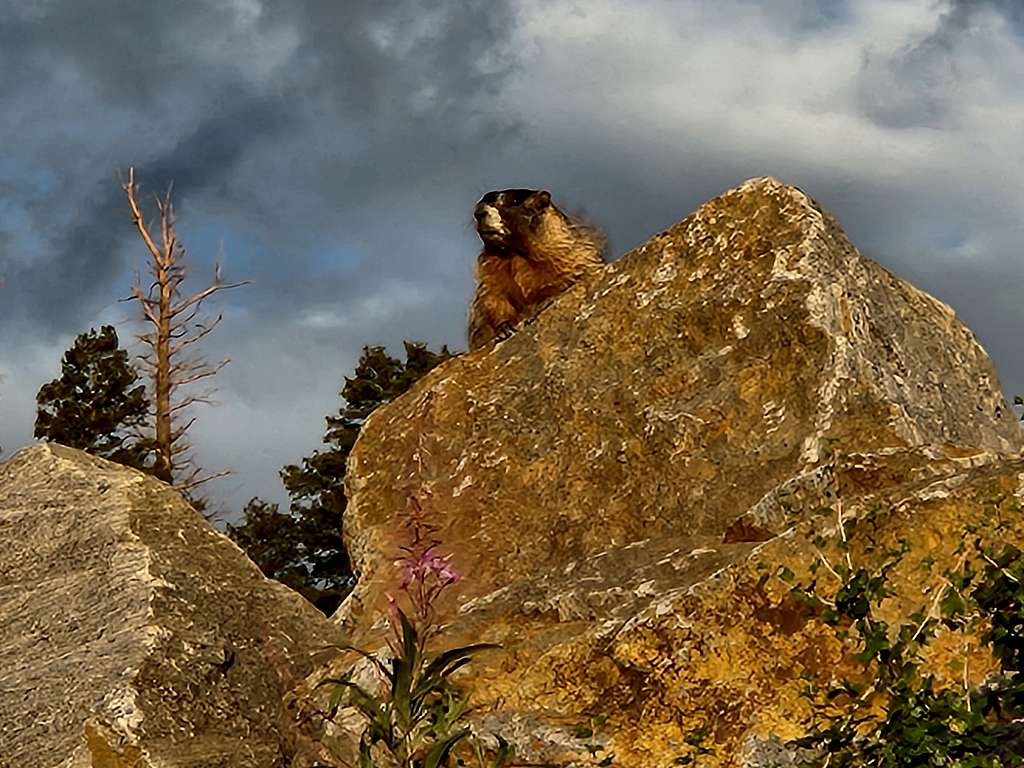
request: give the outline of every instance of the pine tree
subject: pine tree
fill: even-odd
[[[405,342],[405,363],[388,355],[383,347],[365,347],[351,379],[347,377],[340,394],[345,402],[336,415],[326,417],[327,428],[323,441],[328,447],[302,459],[301,465],[287,465],[281,471],[282,480],[291,500],[289,516],[280,513],[275,506],[255,499],[247,506],[242,524],[227,530],[267,576],[281,580],[301,592],[327,614],[333,612],[355,580],[341,533],[346,501],[343,483],[348,457],[364,421],[374,409],[400,395],[427,372],[452,355],[445,346],[436,354],[420,343]],[[301,576],[301,587],[294,582]]]
[[[147,421],[149,406],[144,387],[135,369],[129,364],[127,352],[119,348],[118,338],[114,327],[105,324],[98,332],[94,329],[79,335],[63,356],[61,376],[42,386],[37,395],[38,406],[34,437],[73,447],[139,469],[148,470],[147,459],[151,451],[149,443],[138,432]]]
[[[227,525],[228,533],[235,541],[260,568],[266,576],[298,589],[308,581],[308,569],[302,565],[303,550],[298,522],[292,515],[280,512],[278,504],[271,504],[254,497],[248,503],[243,511],[243,522],[237,526]]]

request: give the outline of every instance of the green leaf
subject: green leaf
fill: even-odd
[[[455,695],[452,691],[444,691],[440,701],[434,705],[433,711],[434,721],[434,733],[439,739],[447,736],[452,727],[464,713],[467,710],[470,698],[468,694],[460,697]]]
[[[453,734],[434,745],[426,757],[423,764],[423,768],[437,768],[442,765],[446,764],[449,753],[458,742],[470,733],[469,729],[464,729]]]
[[[329,699],[328,708],[329,715],[332,715],[336,713],[340,705],[341,700],[346,690],[345,686],[341,684],[337,684]]]
[[[371,746],[364,741],[361,740],[359,752],[359,768],[375,768]]]
[[[417,666],[419,649],[418,642],[418,635],[412,623],[401,609],[396,609],[402,631],[403,655],[409,658],[412,666]]]
[[[402,643],[401,654],[392,660],[393,675],[391,679],[391,699],[394,704],[399,724],[405,733],[409,733],[421,716],[417,706],[418,700],[414,699],[412,690],[417,672],[421,663],[417,632],[408,617],[399,609],[397,613],[402,633]]]
[[[499,735],[495,735],[498,742],[498,749],[496,750],[494,759],[490,762],[490,768],[503,768],[504,764],[509,760],[513,753],[513,749],[511,745]]]
[[[356,707],[368,720],[375,720],[379,715],[384,703],[379,700],[359,685],[345,678],[339,679],[327,679],[317,684],[317,688],[332,684],[336,686],[329,700],[328,709],[329,713],[333,715],[339,706],[345,692],[349,692],[349,704]]]
[[[454,662],[470,658],[481,651],[499,649],[500,645],[489,643],[480,643],[451,649],[435,656],[428,665],[424,673],[425,677],[434,675],[447,676],[446,669]]]

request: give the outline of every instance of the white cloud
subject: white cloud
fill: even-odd
[[[654,1],[574,3],[531,0],[522,4],[517,45],[524,55],[502,95],[509,109],[525,116],[539,141],[572,150],[575,144],[600,145],[605,152],[630,153],[649,164],[684,164],[695,155],[749,160],[769,173],[815,174],[898,188],[940,204],[960,206],[976,198],[1005,225],[1018,218],[1024,182],[1024,145],[1018,140],[1024,116],[1024,49],[1002,16],[984,12],[948,54],[958,75],[947,95],[953,115],[944,127],[887,128],[871,119],[857,99],[866,60],[888,61],[927,39],[942,21],[941,7],[931,0],[876,0],[851,4],[851,17],[833,29],[800,32],[771,11],[777,4],[756,5],[746,2],[663,3]]]
[[[33,433],[36,410],[35,395],[41,385],[59,375],[61,356],[73,339],[67,337],[51,345],[33,344],[25,345],[5,351],[0,359],[0,443],[0,457],[7,458],[14,451],[24,446]]]
[[[389,281],[380,286],[374,293],[348,301],[341,305],[336,302],[326,305],[313,305],[301,309],[295,319],[295,324],[299,329],[306,328],[321,330],[339,331],[370,326],[379,326],[398,312],[413,310],[428,304],[430,298],[421,286],[401,281]]]

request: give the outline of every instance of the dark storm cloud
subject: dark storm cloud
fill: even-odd
[[[988,12],[997,13],[1008,21],[1019,32],[1024,32],[1024,6],[1017,0],[948,0],[948,10],[943,20],[947,35],[953,35],[961,33],[967,29],[972,21],[979,13]]]
[[[59,207],[70,211],[69,221],[48,236],[47,251],[5,268],[0,253],[0,272],[12,288],[10,300],[0,303],[0,324],[11,327],[16,319],[31,325],[39,333],[45,335],[87,325],[96,305],[108,303],[113,281],[124,276],[123,245],[137,242],[124,194],[113,167],[96,167],[91,192],[78,200],[66,201],[63,189],[55,189],[52,198],[43,205],[35,205],[34,223],[40,231],[49,231],[49,213]],[[153,213],[152,194],[164,192],[173,180],[175,204],[180,211],[192,195],[209,189],[224,193],[231,170],[252,139],[285,128],[288,116],[279,103],[242,93],[221,97],[219,111],[203,121],[169,149],[138,164],[136,175],[146,213]],[[51,302],[40,299],[56,296],[68,297],[67,301]],[[127,157],[117,173],[123,177],[131,158]],[[80,188],[89,189],[79,178]],[[127,284],[119,290],[127,295]],[[250,130],[240,131],[239,126],[248,126]]]
[[[161,116],[176,91],[186,86],[191,99],[199,101],[219,84],[241,80],[240,66],[246,62],[227,58],[242,52],[246,40],[266,31],[258,21],[247,23],[243,2],[210,2],[206,0],[177,0],[173,3],[125,3],[114,0],[58,0],[26,4],[11,2],[8,9],[0,9],[0,42],[5,53],[6,85],[54,83],[63,67],[70,67],[95,96],[97,110],[122,108],[155,118]]]
[[[959,2],[860,0],[628,0],[511,0],[500,2],[192,0],[164,3],[64,0],[30,3],[0,0],[0,147],[17,149],[0,155],[0,339],[0,442],[9,450],[30,441],[34,393],[56,370],[62,350],[79,331],[116,318],[122,339],[131,338],[130,305],[118,305],[144,256],[115,175],[133,163],[146,198],[173,180],[179,227],[199,289],[223,239],[228,278],[254,281],[210,303],[225,321],[202,345],[208,359],[233,358],[216,379],[221,407],[198,410],[193,437],[201,464],[212,470],[231,466],[237,474],[218,488],[237,510],[253,493],[282,501],[276,470],[313,450],[363,344],[385,344],[398,351],[403,337],[462,346],[476,240],[469,215],[474,200],[492,187],[549,187],[559,202],[606,227],[616,256],[680,219],[706,199],[750,177],[772,174],[800,186],[835,213],[860,250],[952,304],[994,354],[1009,392],[1024,389],[1010,325],[1024,321],[1013,285],[1022,179],[1013,122],[1024,110],[1017,65],[1024,6],[1014,0]]]
[[[955,40],[966,24],[971,11],[960,8],[954,8],[941,16],[935,31],[922,40],[891,54],[869,51],[865,53],[858,89],[859,102],[865,114],[880,126],[887,128],[939,127],[949,119],[956,100],[955,90],[959,79],[954,53]]]
[[[387,224],[367,224],[389,210],[396,215],[413,199],[428,227],[433,216],[421,206],[449,209],[446,189],[475,157],[494,156],[508,125],[497,123],[479,103],[507,68],[499,43],[511,21],[504,3],[437,3],[426,13],[419,2],[313,2],[259,6],[244,2],[122,3],[73,0],[48,4],[38,13],[2,16],[0,39],[7,74],[0,77],[4,91],[25,94],[55,87],[61,68],[73,71],[77,87],[88,90],[94,111],[111,113],[110,125],[85,126],[79,102],[57,109],[55,119],[91,132],[86,162],[67,162],[72,153],[81,158],[82,143],[50,144],[36,159],[62,177],[66,167],[78,165],[73,190],[62,185],[35,207],[35,225],[47,232],[47,252],[17,261],[0,253],[0,274],[20,286],[21,302],[5,302],[0,323],[16,317],[49,330],[79,327],[124,269],[119,246],[132,236],[125,228],[124,200],[112,172],[134,162],[140,183],[149,191],[162,191],[173,179],[177,211],[186,212],[191,197],[204,194],[223,210],[242,209],[267,227],[267,242],[279,250],[328,243],[336,233],[371,252],[379,268],[399,273],[408,247]],[[272,76],[261,82],[252,74],[268,51],[251,51],[260,45],[286,48]],[[69,283],[82,288],[56,312],[26,298],[53,295]],[[244,158],[251,176],[240,181],[233,172]],[[58,207],[75,212],[63,221],[49,213]],[[140,127],[124,141],[116,125]],[[294,260],[279,261],[282,272],[295,267]],[[286,130],[290,141],[272,140]]]
[[[137,165],[136,175],[145,181],[150,190],[164,191],[173,183],[173,198],[180,209],[190,195],[206,191],[222,197],[229,196],[231,192],[230,178],[232,170],[251,144],[280,134],[294,126],[287,105],[266,96],[247,93],[243,90],[240,94],[223,93],[214,100],[220,107],[162,155]]]
[[[497,89],[511,67],[505,40],[513,25],[507,3],[434,2],[426,12],[421,2],[359,3],[305,2],[295,23],[310,47],[297,54],[287,74],[294,88],[305,95],[296,102],[310,140],[284,149],[287,156],[263,166],[264,174],[295,172],[294,183],[302,185],[304,209],[342,238],[373,252],[374,261],[383,269],[419,269],[407,256],[411,244],[398,241],[393,221],[418,216],[417,224],[430,228],[439,216],[448,217],[456,205],[464,213],[472,203],[474,170],[497,167],[503,150],[514,137],[518,120],[495,105]],[[291,209],[288,188],[263,198],[277,209]],[[404,229],[408,234],[416,230],[411,220]]]
[[[979,28],[978,23],[986,14],[995,14],[1005,19],[1019,31],[1024,31],[1024,5],[1018,0],[950,0],[945,4],[935,6],[935,25],[931,32],[893,52],[869,49],[865,52],[857,87],[858,101],[865,115],[882,127],[900,129],[923,127],[939,128],[956,120],[958,107],[962,98],[963,74],[957,59],[957,47],[970,35],[986,36],[992,31]]]
[[[466,117],[465,101],[481,90],[494,86],[494,78],[510,65],[503,51],[504,40],[514,23],[507,3],[449,1],[424,4],[410,0],[384,4],[373,1],[340,3],[319,0],[277,11],[291,14],[294,10],[302,37],[312,48],[305,74],[333,94],[345,110],[359,110],[382,125],[390,124],[389,117],[410,112],[409,98],[426,87],[435,106],[423,112],[437,118]],[[456,133],[460,125],[450,126]]]

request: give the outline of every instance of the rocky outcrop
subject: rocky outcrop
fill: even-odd
[[[24,449],[0,467],[0,764],[4,768],[191,768],[280,766],[299,747],[282,703],[285,690],[311,670],[316,652],[339,638],[336,628],[298,595],[264,577],[231,541],[216,531],[166,485],[132,470],[54,444]]]
[[[394,532],[410,495],[429,497],[432,520],[464,579],[439,607],[452,645],[481,639],[503,644],[503,658],[475,672],[475,700],[493,710],[481,723],[516,742],[523,757],[560,765],[673,766],[696,731],[710,733],[708,765],[752,764],[741,754],[765,754],[802,727],[797,682],[804,667],[837,664],[843,654],[798,619],[761,575],[782,566],[801,573],[815,557],[809,538],[829,526],[814,512],[843,503],[846,515],[873,512],[881,536],[913,535],[914,559],[938,563],[995,494],[1005,505],[1021,498],[1021,434],[986,353],[949,308],[857,253],[832,217],[802,192],[771,179],[757,179],[714,199],[683,221],[608,267],[598,279],[576,286],[531,323],[498,346],[449,361],[367,421],[348,463],[346,535],[362,579],[336,618],[365,646],[380,642],[385,593],[396,584]],[[905,581],[906,597],[921,585]]]
[[[519,763],[636,768],[794,765],[790,739],[805,733],[811,715],[803,678],[826,681],[853,668],[850,647],[793,599],[792,582],[828,581],[836,536],[846,539],[842,555],[857,563],[899,549],[883,611],[896,620],[937,601],[945,573],[985,543],[1024,543],[1024,458],[1019,427],[1004,401],[990,360],[950,309],[857,254],[832,218],[799,190],[762,178],[723,195],[560,298],[506,342],[447,362],[367,421],[349,461],[346,533],[362,578],[332,624],[293,592],[262,577],[257,568],[164,484],[133,471],[53,444],[24,450],[0,468],[0,768],[189,768],[335,765],[350,749],[356,722],[345,713],[332,726],[318,718],[323,678],[344,671],[345,657],[321,663],[315,652],[341,640],[374,649],[383,646],[387,595],[399,583],[393,560],[409,496],[415,496],[463,578],[435,605],[446,645],[495,641],[503,650],[478,658],[461,681],[473,688],[475,727],[513,742]],[[992,657],[969,636],[930,645],[928,662],[940,681],[955,656],[968,682],[979,682],[995,668]]]
[[[855,251],[831,217],[797,189],[761,178],[723,195],[607,268],[601,279],[572,290],[532,324],[492,350],[455,359],[428,375],[413,392],[371,416],[349,461],[346,533],[363,578],[347,610],[354,616],[379,592],[377,576],[388,579],[390,529],[410,490],[429,486],[459,565],[471,575],[466,587],[485,595],[496,587],[633,541],[682,535],[719,537],[768,494],[821,462],[830,451],[861,452],[928,445],[949,451],[1011,452],[1020,448],[1020,432],[985,352],[949,307],[897,278]],[[431,458],[424,470],[409,463],[415,453]]]

